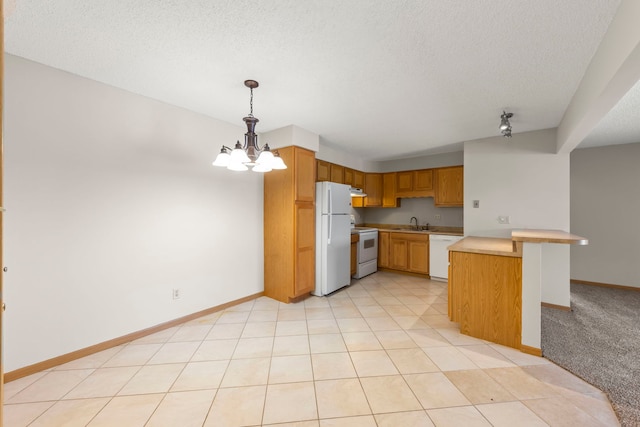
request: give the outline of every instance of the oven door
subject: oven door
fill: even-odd
[[[376,259],[378,254],[378,234],[377,229],[376,231],[366,232],[360,232],[360,239],[358,243],[358,263],[362,263]]]

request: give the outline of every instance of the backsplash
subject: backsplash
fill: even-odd
[[[401,206],[397,208],[352,208],[352,213],[355,217],[357,224],[369,223],[384,224],[409,224],[411,217],[415,216],[418,220],[419,225],[429,224],[432,226],[463,227],[463,207],[440,208],[434,206],[434,199],[430,197],[428,198],[415,198],[401,199]],[[440,215],[440,219],[436,219],[436,215]]]

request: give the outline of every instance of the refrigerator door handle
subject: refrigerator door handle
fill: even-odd
[[[332,214],[333,213],[332,206],[332,193],[331,186],[328,186],[327,190],[328,192],[328,214]]]
[[[332,215],[328,215],[328,237],[327,244],[329,245],[331,244],[332,228]]]

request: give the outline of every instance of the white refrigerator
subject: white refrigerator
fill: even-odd
[[[341,184],[328,182],[317,182],[316,187],[316,285],[313,294],[319,296],[327,295],[341,288],[350,284],[350,215],[351,205],[350,186]]]

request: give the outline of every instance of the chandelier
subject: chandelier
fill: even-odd
[[[259,83],[254,80],[245,80],[244,85],[250,89],[250,112],[248,116],[243,118],[247,128],[245,135],[244,146],[238,140],[233,149],[223,145],[220,152],[212,164],[215,166],[226,167],[230,170],[237,171],[246,171],[250,165],[254,172],[267,172],[277,169],[286,169],[287,167],[277,151],[272,152],[266,143],[261,149],[258,144],[255,127],[259,120],[253,116],[253,89],[258,87]]]
[[[512,128],[509,120],[512,116],[513,118],[513,113],[506,113],[503,109],[503,114],[499,117],[501,117],[501,122],[499,128],[501,132],[504,137],[511,138],[512,136]]]

